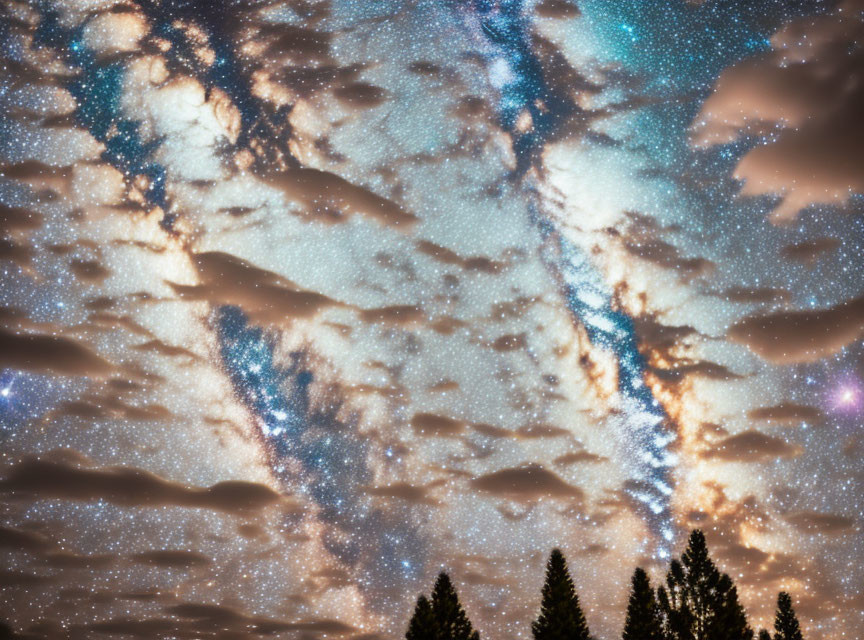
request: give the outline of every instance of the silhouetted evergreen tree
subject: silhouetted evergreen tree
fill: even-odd
[[[541,611],[537,620],[532,623],[532,630],[535,640],[590,640],[591,636],[568,570],[565,558],[558,548],[551,552],[547,565],[545,582],[542,591]]]
[[[758,640],[772,640],[771,635],[768,630],[765,629],[761,629],[758,634]]]
[[[664,632],[669,640],[751,640],[754,634],[747,624],[745,613],[738,599],[737,590],[728,575],[720,573],[709,556],[704,534],[697,529],[691,533],[687,548],[679,561],[673,560],[666,578],[666,585],[657,590],[658,603],[663,616]]]
[[[717,606],[708,628],[707,637],[713,640],[752,640],[754,634],[747,621],[745,612],[738,598],[737,589],[729,576],[725,573],[720,576],[717,588]]]
[[[457,594],[448,575],[443,572],[439,574],[432,592],[431,607],[436,632],[438,640],[479,640],[479,633],[474,631],[460,602]]]
[[[406,640],[438,640],[438,636],[435,618],[433,614],[432,607],[425,595],[421,595],[418,600],[406,634]]]
[[[780,592],[778,596],[777,608],[774,626],[775,629],[774,640],[803,640],[798,620],[793,607],[791,596],[785,592]]]
[[[643,569],[637,568],[634,572],[631,582],[631,592],[628,605],[624,629],[622,636],[623,640],[664,640],[659,610],[655,594],[647,574]]]

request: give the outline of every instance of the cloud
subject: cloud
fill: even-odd
[[[114,371],[114,367],[87,347],[68,337],[30,333],[13,333],[0,328],[0,367],[5,367],[42,373],[100,378],[109,375]]]
[[[800,446],[790,444],[781,438],[770,436],[755,430],[748,430],[741,433],[727,437],[713,444],[711,448],[702,452],[702,457],[708,459],[717,459],[729,462],[741,462],[746,463],[763,462],[778,458],[789,458],[796,457],[803,452]]]
[[[200,284],[194,285],[169,284],[181,298],[192,300],[203,300],[215,304],[240,306],[254,323],[278,325],[296,318],[309,318],[323,309],[341,304],[324,295],[303,289],[280,275],[260,268],[238,257],[222,252],[204,252],[191,256],[198,273]]]
[[[729,330],[727,335],[732,341],[746,346],[764,359],[777,364],[789,364],[815,361],[838,352],[846,346],[860,339],[864,326],[864,296],[826,309],[784,312],[748,317],[734,324]]]
[[[580,488],[570,485],[554,473],[537,464],[529,464],[521,467],[503,469],[476,477],[471,480],[471,485],[480,491],[501,497],[517,500],[531,500],[544,497],[553,497],[583,499],[584,493]]]
[[[535,6],[535,10],[539,16],[546,18],[561,19],[569,19],[581,15],[578,6],[573,2],[566,0],[543,0]]]
[[[716,266],[712,261],[701,257],[695,258],[683,257],[679,249],[668,242],[658,238],[636,241],[625,241],[623,246],[627,252],[634,256],[663,268],[675,271],[686,281],[695,278],[707,276],[713,272]]]
[[[82,555],[66,551],[56,551],[46,555],[43,560],[45,565],[49,567],[63,569],[96,569],[109,567],[115,562],[116,557],[112,555]]]
[[[466,270],[473,270],[493,274],[497,273],[504,269],[505,263],[495,261],[485,256],[480,256],[462,257],[452,250],[440,245],[425,240],[421,240],[416,243],[417,250],[421,253],[430,257],[444,264],[456,266]]]
[[[834,514],[806,511],[790,514],[785,516],[786,520],[801,532],[811,534],[837,535],[847,532],[855,525],[854,519]]]
[[[284,496],[261,484],[244,481],[225,481],[206,488],[190,487],[165,480],[144,470],[128,467],[115,467],[100,469],[76,466],[67,460],[28,459],[11,467],[6,477],[0,480],[0,492],[15,498],[36,500],[55,498],[82,501],[104,501],[128,507],[156,507],[170,505],[192,508],[201,508],[236,514],[253,512],[285,500]]]
[[[360,82],[354,82],[349,84],[335,88],[333,92],[334,97],[341,103],[347,106],[362,109],[372,108],[380,105],[387,101],[388,93],[382,88],[368,83]]]
[[[364,488],[364,492],[369,495],[387,498],[393,498],[416,504],[434,505],[439,503],[428,495],[428,487],[418,486],[405,483],[396,483],[390,485]]]
[[[823,412],[815,406],[784,402],[777,405],[771,406],[760,407],[750,410],[747,415],[750,419],[776,423],[820,422],[824,416]]]
[[[0,204],[0,234],[5,234],[9,232],[28,231],[36,229],[42,226],[43,222],[43,216],[37,212],[27,208],[12,207]]]
[[[443,436],[454,436],[459,434],[465,429],[465,423],[448,417],[430,413],[416,413],[411,420],[411,424],[415,432],[420,435]]]
[[[820,237],[812,240],[795,243],[784,246],[780,251],[780,255],[788,260],[808,265],[812,265],[822,254],[836,250],[841,244],[838,239],[830,237]]]
[[[267,184],[282,191],[289,199],[302,201],[312,216],[337,219],[354,214],[364,215],[387,227],[408,231],[417,221],[417,217],[398,204],[365,188],[355,185],[335,174],[311,168],[297,168],[267,175],[263,178]]]
[[[70,262],[70,270],[80,281],[90,284],[99,284],[111,275],[111,271],[104,267],[97,260],[85,260],[75,259]]]
[[[39,552],[51,548],[53,545],[49,540],[39,533],[4,527],[0,527],[0,548],[8,548],[17,549],[34,552]]]
[[[833,14],[799,19],[786,24],[771,39],[772,51],[743,61],[725,70],[697,116],[692,127],[694,145],[705,146],[728,143],[748,134],[765,136],[763,144],[757,145],[740,159],[734,176],[745,183],[741,193],[745,195],[774,195],[782,198],[770,216],[774,222],[787,222],[795,218],[799,210],[814,204],[844,204],[853,192],[864,193],[864,174],[860,169],[860,159],[864,153],[864,124],[860,117],[864,107],[864,50],[860,43],[864,34],[864,4],[859,0],[846,0]]]
[[[608,458],[591,453],[587,451],[578,451],[561,455],[555,458],[553,462],[557,465],[564,466],[568,466],[574,464],[594,464],[608,461]]]
[[[139,553],[132,556],[132,560],[137,563],[151,566],[167,568],[189,568],[211,564],[210,558],[199,553],[185,550],[159,550]]]
[[[763,303],[784,302],[789,300],[790,296],[789,292],[783,289],[765,287],[755,288],[739,287],[730,287],[716,295],[730,302],[743,303]]]

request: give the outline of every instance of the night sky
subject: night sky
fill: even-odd
[[[416,596],[447,569],[484,639],[529,638],[549,549],[558,546],[567,556],[595,638],[618,638],[632,569],[642,565],[658,580],[693,528],[702,528],[718,565],[735,579],[754,628],[769,626],[778,590],[791,592],[808,640],[856,640],[864,623],[864,6],[863,0],[271,0],[9,0],[0,10],[0,604],[4,620],[24,638],[401,638]]]

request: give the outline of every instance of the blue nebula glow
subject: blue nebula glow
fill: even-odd
[[[545,263],[562,284],[563,295],[574,318],[584,326],[592,343],[614,354],[618,363],[619,390],[624,406],[624,438],[634,474],[624,489],[637,503],[656,540],[654,551],[658,557],[666,558],[676,533],[668,499],[673,492],[670,470],[676,460],[667,448],[676,438],[669,429],[667,415],[644,382],[645,366],[631,317],[613,308],[614,300],[588,259],[559,232],[554,221],[545,216],[536,201],[535,177],[526,175],[534,160],[535,152],[543,147],[560,121],[574,114],[577,108],[571,101],[557,95],[545,83],[541,66],[529,41],[530,24],[523,14],[523,3],[519,1],[495,3],[477,1],[472,4],[483,33],[488,40],[487,55],[491,65],[506,65],[513,77],[501,87],[499,113],[502,126],[511,133],[517,160],[517,172],[523,179],[524,188],[533,202],[532,217],[546,243]],[[531,114],[533,125],[527,132],[516,129],[519,116],[524,110]]]

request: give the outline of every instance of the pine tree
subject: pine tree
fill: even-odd
[[[455,589],[448,575],[442,571],[437,578],[432,594],[431,607],[436,633],[438,640],[479,640],[479,635],[473,628],[459,600]]]
[[[731,578],[717,569],[709,555],[704,535],[700,530],[691,532],[687,548],[679,561],[673,560],[666,578],[666,585],[658,590],[658,603],[662,614],[664,631],[669,640],[753,640],[753,631],[748,626],[745,613],[738,599],[737,591]]]
[[[729,576],[723,572],[720,577],[717,585],[716,602],[714,614],[709,624],[707,637],[713,640],[752,640],[754,634],[747,621],[745,612],[738,598],[737,589]]]
[[[798,620],[793,607],[791,596],[785,592],[780,592],[778,596],[776,616],[774,626],[775,629],[774,640],[803,640]]]
[[[765,629],[761,629],[758,634],[758,640],[772,640],[771,635],[769,631]]]
[[[656,597],[647,574],[642,568],[636,568],[631,580],[632,586],[627,611],[624,629],[622,636],[623,640],[664,640]]]
[[[535,640],[591,640],[590,632],[571,579],[564,556],[557,548],[551,552],[547,565],[545,582],[542,591],[541,611],[537,620],[532,623],[532,630]]]
[[[438,634],[435,620],[430,602],[425,595],[420,595],[418,600],[406,634],[406,640],[438,640]]]

